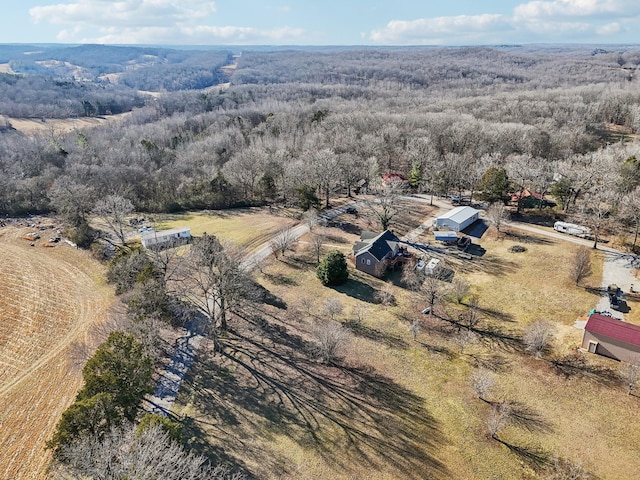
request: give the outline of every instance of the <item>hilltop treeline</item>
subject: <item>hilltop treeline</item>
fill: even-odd
[[[468,47],[464,48],[418,48],[407,50],[388,49],[376,50],[351,50],[331,52],[282,51],[276,52],[246,52],[240,58],[238,71],[233,78],[233,84],[314,83],[388,87],[393,86],[435,90],[460,91],[466,94],[480,90],[519,90],[523,88],[550,88],[612,82],[629,79],[640,63],[638,51],[630,50],[609,51],[580,48],[556,50],[544,50],[513,48]]]

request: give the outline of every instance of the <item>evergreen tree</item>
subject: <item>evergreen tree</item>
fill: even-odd
[[[339,285],[345,283],[348,278],[348,271],[346,259],[343,253],[338,250],[330,250],[325,256],[317,267],[317,276],[325,286],[334,285]]]

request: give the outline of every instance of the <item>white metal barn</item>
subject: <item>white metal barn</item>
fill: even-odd
[[[144,248],[150,249],[151,248],[160,248],[170,246],[172,244],[180,244],[188,242],[191,238],[190,231],[190,227],[181,227],[172,229],[159,231],[150,231],[141,234],[141,242]]]
[[[455,232],[459,232],[479,219],[479,211],[469,206],[459,206],[436,218],[436,226],[439,228],[446,228]]]

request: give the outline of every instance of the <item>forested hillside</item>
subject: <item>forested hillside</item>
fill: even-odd
[[[35,76],[2,76],[4,115],[28,105],[58,109],[75,115],[113,113],[136,108],[126,121],[89,130],[30,138],[5,128],[0,137],[0,211],[5,214],[56,211],[72,208],[89,211],[95,200],[115,191],[131,200],[139,211],[159,211],[296,201],[300,188],[318,189],[318,193],[348,188],[363,179],[373,184],[378,174],[392,171],[406,175],[419,166],[421,188],[444,193],[473,188],[490,166],[499,166],[515,172],[523,158],[541,178],[535,181],[549,188],[551,181],[577,162],[589,164],[589,156],[618,137],[607,136],[613,125],[631,135],[640,128],[640,92],[635,75],[640,54],[632,48],[609,52],[587,48],[559,49],[411,49],[375,50],[257,52],[242,55],[230,89],[218,92],[184,90],[145,100],[125,88]],[[175,67],[155,64],[157,83],[170,82]],[[632,156],[622,143],[604,150],[609,157]],[[188,64],[205,54],[188,52]],[[138,51],[124,48],[120,60]]]
[[[68,118],[74,116],[110,115],[144,106],[144,98],[138,91],[165,92],[202,89],[228,81],[227,76],[220,68],[233,62],[231,52],[227,50],[180,50],[152,47],[117,47],[100,45],[64,46],[0,46],[0,63],[5,63],[13,74],[0,74],[0,115],[27,118]]]

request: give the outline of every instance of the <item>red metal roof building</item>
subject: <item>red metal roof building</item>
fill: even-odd
[[[625,362],[639,364],[640,362],[640,326],[628,323],[621,320],[598,314],[592,314],[589,318],[586,324],[582,343],[582,348],[586,349],[587,351]]]

